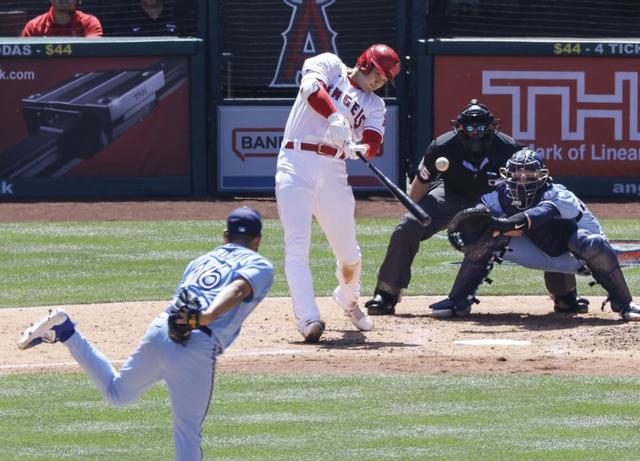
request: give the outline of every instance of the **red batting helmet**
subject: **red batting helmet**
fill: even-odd
[[[393,83],[394,79],[399,75],[401,66],[399,57],[395,50],[387,45],[381,44],[374,44],[365,50],[359,57],[357,61],[358,68],[365,74],[369,74],[374,66],[380,74],[385,76],[389,82]]]

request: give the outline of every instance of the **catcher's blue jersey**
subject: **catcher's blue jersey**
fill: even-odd
[[[605,235],[597,219],[577,196],[560,184],[551,183],[540,195],[535,205],[523,212],[529,217],[531,226],[522,237],[512,237],[509,246],[511,250],[505,253],[504,258],[525,267],[554,272],[575,273],[585,264],[568,252],[568,236],[579,228],[592,233]],[[482,203],[497,217],[512,216],[522,211],[514,206],[505,183],[500,183],[493,192],[486,194],[482,197]]]
[[[213,301],[220,291],[230,283],[241,277],[249,282],[253,290],[253,296],[220,316],[208,325],[219,345],[221,351],[227,348],[239,334],[243,322],[256,306],[267,294],[273,282],[273,267],[271,263],[257,253],[245,247],[231,243],[219,247],[208,253],[192,261],[187,267],[176,291],[176,296],[182,287],[189,286],[197,288],[207,300],[207,305]]]

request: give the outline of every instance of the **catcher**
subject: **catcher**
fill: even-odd
[[[610,301],[612,310],[626,320],[640,320],[640,308],[633,301],[615,253],[596,218],[574,194],[561,185],[553,183],[541,155],[529,149],[522,149],[514,154],[501,170],[502,182],[497,185],[496,190],[482,196],[480,207],[462,211],[455,216],[448,229],[448,237],[453,246],[464,253],[464,258],[448,297],[430,306],[435,317],[445,318],[467,316],[474,302],[479,302],[475,297],[478,286],[486,280],[495,262],[501,262],[502,258],[526,267],[545,271],[545,281],[557,312],[587,313],[588,301],[577,296],[575,274],[590,274],[606,291],[608,296],[603,306]]]
[[[257,211],[244,206],[233,211],[227,217],[227,228],[224,233],[225,244],[195,259],[187,266],[171,306],[155,318],[148,328],[138,347],[117,372],[105,356],[101,353],[76,329],[75,324],[62,309],[57,309],[25,331],[18,342],[18,348],[25,350],[42,343],[62,342],[81,367],[88,373],[105,400],[117,406],[128,405],[161,379],[166,381],[173,409],[175,460],[202,460],[201,439],[201,425],[207,413],[213,389],[217,357],[235,340],[245,319],[266,296],[273,282],[273,265],[257,253],[261,239],[261,218]]]

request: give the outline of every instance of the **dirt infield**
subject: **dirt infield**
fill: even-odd
[[[550,299],[543,297],[485,297],[469,318],[456,320],[438,320],[427,316],[427,305],[436,298],[418,297],[403,300],[395,317],[375,317],[375,331],[364,333],[356,331],[337,306],[327,299],[320,299],[320,308],[328,327],[320,345],[305,345],[296,330],[289,298],[271,298],[262,303],[248,320],[239,338],[220,359],[219,366],[223,372],[310,373],[482,373],[580,374],[587,375],[636,375],[640,373],[640,324],[622,323],[615,314],[594,308],[591,313],[576,317],[553,314]],[[135,347],[151,319],[166,306],[162,302],[64,306],[78,325],[79,329],[119,366]],[[23,328],[46,313],[47,307],[0,310],[0,373],[78,370],[69,353],[63,345],[44,345],[25,351],[17,351],[15,342]]]
[[[254,207],[267,219],[278,219],[277,211],[274,199],[256,199],[237,198],[228,200],[178,201],[132,201],[110,202],[62,202],[0,203],[0,222],[57,221],[74,221],[95,220],[118,221],[145,220],[215,220],[224,219],[229,211],[242,204]],[[356,218],[400,218],[406,211],[397,200],[390,198],[375,197],[356,201]],[[589,208],[601,219],[613,218],[640,219],[640,203],[590,203]]]
[[[290,300],[286,298],[271,298],[262,303],[248,321],[240,337],[220,359],[220,370],[230,372],[308,373],[460,373],[477,372],[606,375],[640,375],[640,323],[625,323],[607,309],[604,313],[599,308],[602,298],[592,297],[590,313],[578,316],[553,314],[551,301],[546,297],[484,297],[468,318],[444,321],[429,317],[427,306],[437,299],[428,297],[405,298],[394,317],[375,317],[376,330],[366,333],[357,332],[330,299],[320,299],[320,309],[327,323],[327,330],[320,345],[304,345],[296,330]],[[78,220],[221,219],[241,202],[225,201],[179,202],[175,201],[151,202],[33,203],[0,204],[0,222]],[[83,332],[118,365],[134,348],[150,320],[166,306],[166,301],[154,302],[65,306]],[[65,347],[60,345],[46,345],[22,352],[17,350],[15,342],[22,329],[46,313],[47,307],[0,309],[0,373],[70,370],[78,370]],[[358,217],[399,217],[405,211],[392,199],[358,200],[357,213]],[[601,218],[640,218],[640,204],[590,204],[590,208]],[[273,200],[246,200],[241,203],[257,207],[267,219],[278,218]]]

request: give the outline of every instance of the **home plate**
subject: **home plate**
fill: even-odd
[[[454,344],[465,345],[493,346],[493,345],[516,346],[528,346],[532,344],[528,341],[521,340],[499,339],[470,339],[468,340],[462,340],[454,341]]]

